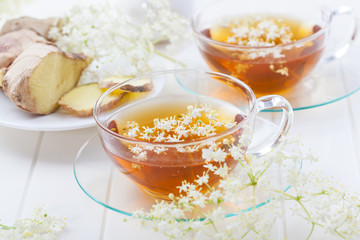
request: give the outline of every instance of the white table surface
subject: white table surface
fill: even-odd
[[[0,215],[1,223],[11,224],[17,219],[31,216],[35,207],[44,203],[49,215],[67,218],[67,228],[61,233],[60,238],[65,240],[80,239],[165,239],[161,234],[146,230],[142,230],[133,222],[123,222],[124,216],[120,214],[104,208],[86,196],[76,183],[73,173],[73,163],[80,146],[91,136],[96,132],[95,128],[57,132],[44,132],[20,130],[0,126]],[[312,168],[323,170],[326,174],[338,177],[354,191],[360,191],[360,91],[345,99],[325,106],[295,112],[295,120],[291,132],[295,135],[299,134],[306,145],[314,150],[320,157],[320,163],[304,166],[305,169]],[[304,239],[304,232],[308,232],[310,227],[301,223],[287,212],[286,219],[286,232],[290,239]],[[313,239],[333,239],[317,231]],[[356,8],[360,8],[360,3],[352,0],[351,4]],[[272,118],[274,114],[267,113],[262,116]]]

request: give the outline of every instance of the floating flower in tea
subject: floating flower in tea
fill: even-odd
[[[288,89],[297,83],[308,74],[315,66],[320,58],[324,48],[325,42],[325,32],[309,40],[301,41],[320,31],[322,28],[314,23],[305,22],[299,19],[294,19],[286,17],[263,15],[246,15],[238,17],[229,17],[212,25],[211,27],[200,30],[200,35],[206,38],[199,38],[198,42],[200,51],[205,60],[212,70],[233,76],[243,81],[253,89],[258,96],[280,92]]]
[[[168,194],[180,195],[178,187],[184,181],[191,183],[198,182],[199,185],[203,185],[210,188],[235,167],[239,160],[244,161],[243,155],[247,147],[240,144],[249,144],[246,125],[233,129],[245,117],[240,114],[240,110],[232,107],[230,112],[219,111],[211,105],[175,105],[171,109],[180,109],[172,112],[176,114],[159,117],[148,117],[145,111],[137,109],[137,113],[142,113],[140,118],[130,113],[121,115],[130,120],[114,118],[108,125],[110,130],[114,129],[117,134],[132,139],[135,143],[127,142],[119,143],[122,147],[118,153],[107,151],[122,173],[126,173],[128,177],[152,194],[162,198],[168,198]],[[169,111],[164,111],[155,108],[152,113],[156,112],[165,114]],[[127,148],[130,155],[125,157],[123,153]],[[184,108],[186,112],[179,111]],[[134,162],[137,167],[134,169]],[[235,153],[235,149],[240,151]],[[136,121],[129,119],[138,119]],[[146,143],[156,144],[151,145]]]

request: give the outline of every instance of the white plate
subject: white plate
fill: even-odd
[[[7,97],[1,89],[0,94],[0,125],[19,129],[39,131],[60,131],[77,129],[90,127],[95,126],[95,120],[91,117],[82,118],[71,115],[61,110],[49,115],[36,115],[25,112],[14,105]]]
[[[47,115],[37,115],[28,113],[16,107],[11,101],[5,94],[1,89],[0,92],[0,125],[13,128],[26,130],[43,131],[61,131],[78,129],[92,127],[97,124],[92,116],[88,117],[77,117],[70,114],[61,108],[54,113]],[[149,63],[150,67],[155,71],[165,70],[166,66],[161,58],[156,56]]]

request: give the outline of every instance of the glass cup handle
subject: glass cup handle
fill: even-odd
[[[347,39],[337,48],[328,56],[327,56],[323,59],[327,62],[337,59],[343,56],[348,50],[350,46],[354,41],[357,35],[357,18],[352,8],[347,6],[341,6],[332,12],[332,17],[334,17],[342,15],[350,15],[352,18],[353,24],[354,26],[351,32],[349,39]]]
[[[284,98],[278,95],[269,95],[258,98],[256,102],[256,109],[257,113],[265,109],[278,108],[282,108],[283,115],[278,127],[272,135],[272,137],[263,142],[257,146],[252,146],[247,153],[252,155],[261,156],[266,154],[275,148],[281,141],[283,136],[285,136],[289,130],[292,124],[294,119],[294,115],[293,110],[289,102]]]

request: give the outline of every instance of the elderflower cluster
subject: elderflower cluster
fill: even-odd
[[[174,47],[179,45],[184,42],[184,37],[189,38],[189,32],[185,29],[188,27],[188,23],[186,19],[173,12],[170,11],[170,1],[166,0],[154,0],[150,1],[147,1],[147,5],[145,21],[142,26],[142,31],[149,35],[155,42],[160,42],[168,39],[171,44],[166,47],[169,49],[174,49]]]
[[[59,233],[63,230],[66,225],[64,219],[48,216],[46,211],[41,207],[35,209],[33,217],[19,220],[12,226],[7,226],[0,224],[0,239],[12,239],[16,240],[25,239],[34,240],[38,239],[49,240],[53,240],[58,239]]]
[[[206,239],[273,239],[274,225],[281,220],[282,205],[284,200],[292,202],[294,206],[292,210],[294,214],[303,218],[311,227],[306,239],[310,239],[315,228],[320,228],[343,239],[358,239],[360,235],[360,198],[358,194],[350,194],[348,190],[333,178],[328,178],[321,172],[309,173],[301,173],[301,167],[304,160],[314,161],[317,157],[299,147],[301,143],[297,139],[287,137],[277,148],[265,155],[251,155],[248,164],[240,161],[237,169],[224,175],[217,187],[208,187],[206,191],[202,191],[202,187],[207,184],[209,171],[215,171],[216,168],[207,162],[207,170],[193,182],[184,182],[179,188],[180,196],[176,197],[171,193],[169,197],[173,201],[163,201],[155,203],[149,213],[139,209],[132,214],[143,227],[161,232],[170,239],[183,239],[187,237]],[[210,159],[224,159],[217,151],[207,151],[203,149],[203,156]],[[286,182],[285,185],[278,185],[279,182]]]
[[[187,112],[160,119],[156,117],[151,124],[140,126],[136,121],[128,121],[123,135],[133,139],[137,139],[153,143],[182,143],[213,136],[236,126],[235,116],[233,120],[225,119],[220,119],[219,113],[209,105],[204,105],[196,106],[191,105],[187,106]],[[235,132],[232,134],[228,134],[219,139],[197,144],[190,144],[187,146],[176,146],[176,151],[178,154],[202,151],[202,157],[204,161],[209,162],[213,161],[217,163],[224,163],[228,155],[234,159],[244,161],[243,157],[244,149],[250,144],[250,126],[245,123],[240,132]],[[164,153],[170,149],[163,146],[153,146],[145,144],[130,145],[128,147],[138,161],[147,161],[149,151],[159,154]],[[216,170],[215,167],[208,165],[204,166],[216,174],[222,176],[227,174],[228,169],[226,163]],[[226,145],[226,149],[221,147]],[[237,144],[233,144],[236,140]]]
[[[92,63],[84,70],[79,83],[96,82],[104,78],[112,76],[135,76],[150,70],[152,67],[149,61],[153,58],[154,54],[165,55],[156,50],[156,44],[161,40],[165,40],[170,41],[172,47],[187,39],[189,35],[187,26],[188,22],[182,17],[170,10],[170,5],[168,0],[151,0],[147,2],[145,17],[140,24],[136,24],[134,19],[129,15],[123,13],[120,5],[108,3],[107,1],[89,5],[76,5],[66,13],[55,26],[50,29],[49,35],[63,51],[82,53],[92,58]]]
[[[266,47],[289,43],[296,41],[293,38],[293,34],[290,27],[284,24],[281,19],[268,18],[259,16],[249,17],[245,19],[238,19],[231,23],[232,26],[231,31],[233,35],[227,38],[227,43],[236,44],[251,47]]]
[[[295,199],[299,204],[295,205],[292,210],[298,215],[314,226],[312,227],[322,227],[324,230],[344,239],[349,239],[353,236],[359,236],[360,234],[359,218],[360,210],[360,194],[348,194],[349,190],[336,179],[325,176],[325,174],[317,171],[303,175],[294,185],[294,194],[285,196],[290,199]]]
[[[152,126],[144,126],[140,127],[139,124],[133,121],[127,123],[127,131],[124,135],[132,138],[136,138],[152,142],[183,142],[186,140],[192,140],[212,136],[220,132],[231,128],[235,126],[235,122],[224,121],[218,118],[218,113],[208,105],[195,106],[189,105],[185,114],[182,113],[176,116],[167,117],[163,119],[154,118]]]
[[[276,59],[280,59],[285,57],[283,50],[291,50],[293,47],[298,48],[305,46],[303,43],[296,43],[293,45],[287,45],[287,44],[296,42],[292,28],[281,19],[271,17],[257,16],[251,16],[244,18],[228,18],[220,23],[220,29],[226,28],[228,33],[223,40],[226,43],[247,47],[238,52],[234,52],[232,57],[242,60],[251,60],[259,58],[272,57]],[[270,68],[273,72],[288,76],[288,69],[281,67],[275,70],[273,65]],[[236,69],[239,73],[245,72],[251,65],[243,65]]]

